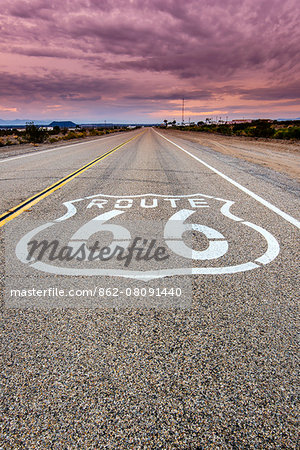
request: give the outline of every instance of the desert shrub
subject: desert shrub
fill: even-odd
[[[288,128],[280,129],[276,131],[274,137],[277,139],[300,139],[300,127],[290,127]]]
[[[287,129],[278,129],[280,130],[276,130],[274,136],[277,139],[286,139]]]
[[[249,127],[249,123],[238,123],[233,125],[233,130],[234,134],[241,134],[239,133],[245,130]]]
[[[211,131],[211,126],[207,125],[202,126],[198,127],[194,130],[196,131],[201,132],[211,132],[212,130]],[[184,128],[182,127],[180,128],[184,130]]]
[[[14,131],[9,129],[0,129],[0,136],[8,136],[14,134]]]
[[[89,133],[90,136],[96,136],[100,135],[100,132],[96,129],[91,129]]]
[[[255,126],[252,131],[252,136],[257,137],[262,137],[269,138],[273,136],[276,130],[272,127],[272,123],[271,123],[266,120],[254,120],[256,121],[252,121],[252,126]]]
[[[51,135],[52,134],[59,134],[60,132],[60,127],[57,125],[56,124],[53,128]]]
[[[15,145],[18,143],[14,141],[12,141],[8,139],[4,144],[4,145],[9,146]]]
[[[47,132],[40,127],[36,126],[33,122],[30,122],[26,124],[26,126],[25,135],[28,142],[36,143],[40,143],[44,142],[47,136]]]
[[[69,133],[65,135],[63,139],[66,140],[76,139],[77,138],[77,134],[75,132],[71,131],[69,132],[67,132]]]
[[[221,125],[217,127],[216,131],[221,134],[226,135],[232,135],[232,132],[230,126],[226,125]]]
[[[289,133],[288,133],[291,139],[300,139],[300,128],[299,126],[297,127],[292,127],[288,129]]]

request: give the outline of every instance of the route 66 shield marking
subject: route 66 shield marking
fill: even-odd
[[[280,249],[278,242],[272,234],[263,228],[255,224],[244,220],[231,213],[230,209],[235,202],[202,194],[171,196],[155,194],[146,194],[127,196],[117,196],[99,194],[65,202],[66,212],[63,216],[37,227],[21,238],[16,247],[17,258],[24,264],[29,264],[31,268],[47,273],[68,276],[105,276],[138,279],[143,281],[177,275],[212,275],[233,274],[253,270],[269,263],[275,259],[279,253]],[[71,224],[74,219],[81,215],[78,208],[86,212],[95,211],[94,215],[82,224],[68,239],[67,245],[75,251],[83,247],[88,250],[88,241],[93,237],[100,239],[104,232],[109,233],[113,238],[108,246],[111,254],[118,248],[129,249],[134,238],[130,225],[130,215],[140,207],[143,212],[143,216],[151,211],[163,211],[167,216],[163,223],[162,239],[166,248],[171,256],[181,258],[180,266],[172,266],[172,257],[168,263],[160,268],[157,264],[149,270],[140,270],[139,265],[133,269],[129,267],[119,268],[107,268],[102,260],[90,265],[85,255],[85,266],[73,267],[67,261],[62,265],[42,261],[32,256],[28,257],[30,243],[35,239],[43,239],[43,233],[58,230],[60,225],[66,223]],[[241,234],[233,242],[231,227],[238,225],[240,230],[252,236],[248,239],[258,239],[262,242],[261,249],[254,249],[257,253],[254,258],[231,264],[227,260],[234,246],[238,250],[242,240]],[[186,234],[191,232],[193,236],[200,237],[206,244],[200,249],[195,249],[189,246],[185,238]],[[226,227],[221,230],[217,228],[223,219],[226,223]],[[126,217],[128,225],[118,223],[118,219]],[[192,220],[197,216],[197,221]]]

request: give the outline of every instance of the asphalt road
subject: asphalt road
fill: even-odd
[[[297,260],[299,247],[299,186],[292,180],[268,169],[225,155],[161,131],[143,129],[94,141],[38,153],[0,159],[1,214],[0,218],[3,302],[1,328],[2,353],[1,428],[1,448],[202,449],[292,449],[297,448],[297,298],[299,294],[299,265]],[[33,239],[59,240],[59,245],[83,246],[87,251],[95,235],[102,245],[118,244],[126,252],[137,237],[141,256],[152,240],[161,253],[151,259],[137,258],[138,250],[134,250],[127,266],[124,259],[71,261],[63,258],[27,261],[28,243]]]

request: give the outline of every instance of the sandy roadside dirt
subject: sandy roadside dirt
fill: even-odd
[[[243,159],[250,162],[262,165],[300,181],[300,142],[281,141],[275,141],[260,139],[253,139],[234,136],[225,136],[205,133],[171,130],[167,130],[167,134],[172,135],[186,139],[225,154]]]
[[[33,153],[54,148],[62,147],[83,142],[97,139],[98,137],[91,137],[93,138],[79,139],[75,139],[67,141],[60,141],[55,143],[31,144],[33,143],[20,144],[8,146],[0,147],[0,158],[12,157],[20,155],[29,153]]]
[[[53,143],[48,142],[40,144],[34,144],[30,143],[7,146],[0,147],[0,158],[12,157],[33,152],[33,153],[53,148],[57,148],[71,145],[101,139],[101,137],[105,138],[118,135],[122,133],[114,132],[116,133],[111,133],[107,135],[99,136],[89,136],[85,138],[74,139],[70,140],[61,140],[57,142]],[[128,133],[124,132],[124,136]]]

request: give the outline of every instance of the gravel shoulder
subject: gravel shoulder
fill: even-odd
[[[170,130],[165,130],[168,134],[188,140],[213,149],[224,154],[232,156],[263,166],[267,167],[297,180],[300,181],[300,142],[279,140],[275,141],[268,139],[254,139],[235,136],[225,136],[213,134],[186,131]]]
[[[47,143],[38,144],[28,143],[9,146],[0,147],[0,160],[6,158],[17,156],[24,154],[37,153],[41,151],[51,149],[58,148],[81,143],[100,140],[105,139],[109,137],[118,136],[122,135],[122,133],[115,132],[117,133],[111,133],[107,135],[91,137],[81,138],[82,139],[63,140],[53,143],[45,142]],[[124,137],[127,136],[127,133],[123,133]]]

